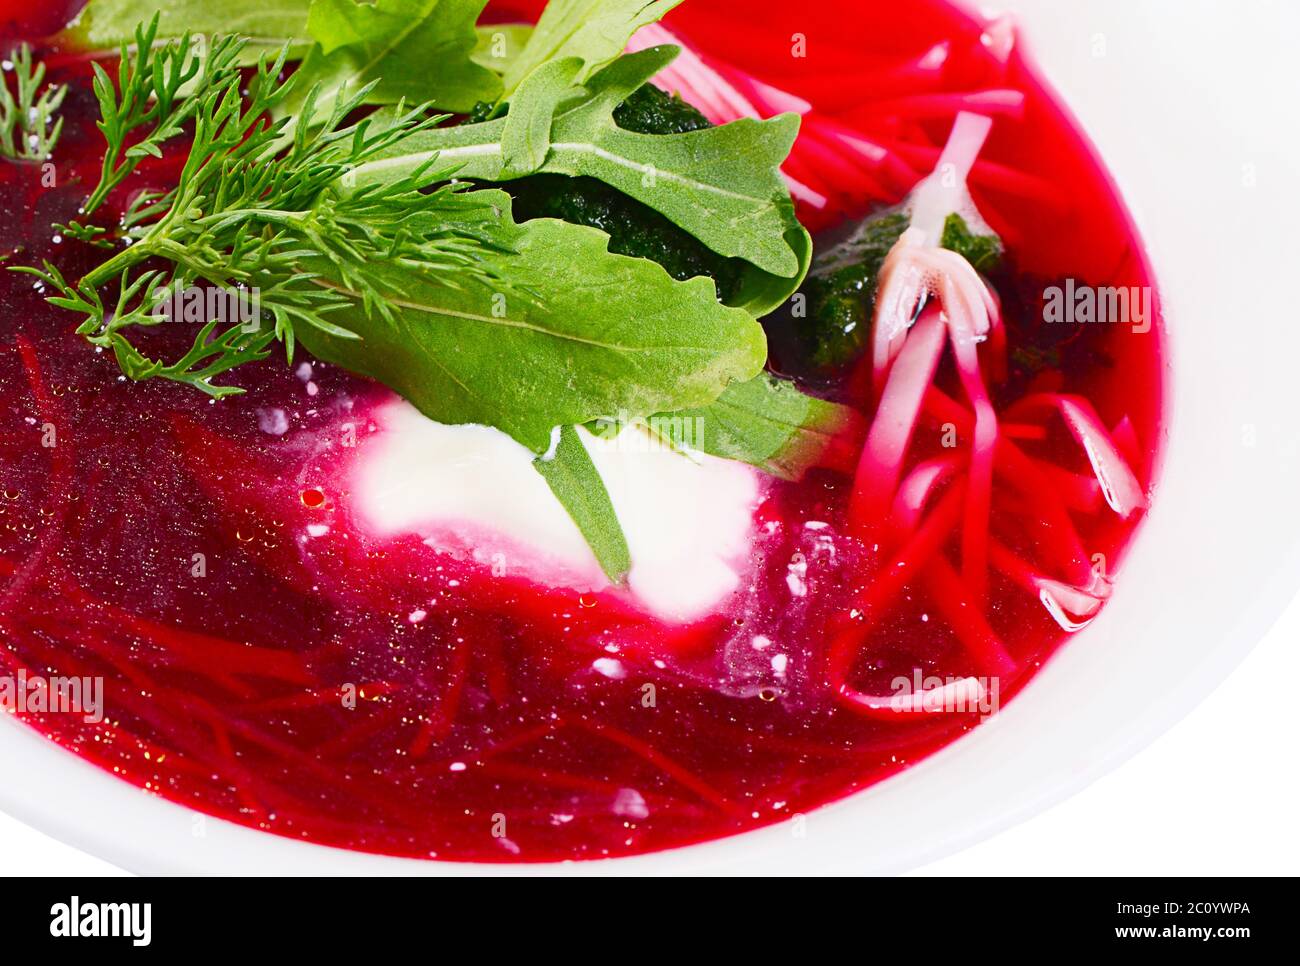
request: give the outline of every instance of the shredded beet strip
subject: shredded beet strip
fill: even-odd
[[[976,603],[983,604],[987,580],[987,545],[992,496],[993,463],[998,436],[998,421],[980,372],[975,343],[957,337],[952,340],[958,359],[958,370],[961,381],[975,413],[962,541],[962,575]]]
[[[878,620],[907,584],[917,576],[921,568],[940,551],[960,517],[965,494],[965,486],[959,482],[951,487],[908,541],[889,562],[860,587],[851,602],[850,617],[832,637],[828,653],[828,680],[837,692],[844,687],[850,666],[872,622]]]
[[[1049,436],[1045,427],[1019,423],[1008,423],[1002,422],[1000,426],[1000,432],[1008,438],[1029,441],[1043,441]]]
[[[991,542],[990,551],[990,559],[993,566],[1022,588],[1035,596],[1039,594],[1040,582],[1043,576],[1033,565],[996,540]]]
[[[271,711],[308,709],[332,704],[342,707],[342,701],[353,694],[352,685],[341,685],[336,687],[304,691],[291,695],[247,703],[240,707],[240,711],[247,713],[257,713]],[[395,682],[378,681],[356,685],[355,696],[359,701],[374,701],[379,697],[403,690],[405,686]]]
[[[876,139],[855,128],[823,115],[814,115],[807,120],[809,125],[814,127],[821,138],[849,152],[857,164],[862,165],[898,196],[903,195],[914,186],[920,177],[920,171],[904,157]]]
[[[1140,445],[1132,421],[1126,413],[1116,424],[1111,431],[1111,435],[1118,449],[1131,465],[1140,463],[1141,454]]]
[[[487,634],[484,641],[480,642],[476,655],[482,668],[489,695],[496,704],[503,706],[510,700],[511,694],[509,671],[504,660],[502,642],[499,634]]]
[[[980,670],[1007,676],[1017,670],[1017,665],[985,618],[982,606],[971,595],[964,580],[960,579],[952,567],[939,553],[929,560],[924,572],[925,580],[936,606]]]
[[[439,741],[448,734],[455,720],[460,703],[469,663],[469,646],[464,635],[472,632],[472,628],[466,630],[456,640],[451,657],[450,680],[443,694],[434,705],[427,720],[418,733],[410,748],[411,757],[420,758],[426,753],[433,742]]]
[[[15,341],[30,391],[36,403],[38,415],[42,423],[54,427],[56,445],[50,448],[51,470],[47,492],[53,515],[46,523],[33,550],[0,594],[0,611],[11,608],[38,574],[43,563],[56,553],[64,537],[64,522],[72,489],[73,456],[65,422],[60,408],[49,393],[44,381],[40,364],[32,343],[20,333]]]
[[[917,464],[898,488],[890,514],[892,541],[891,546],[896,546],[915,530],[928,503],[934,493],[964,467],[967,458],[961,453],[948,456],[935,457]]]
[[[832,113],[846,113],[861,105],[866,91],[868,96],[888,97],[918,94],[936,90],[941,84],[941,69],[947,57],[947,44],[943,42],[911,60],[882,63],[877,67],[864,69],[860,61],[845,59],[842,69],[828,70],[792,70],[783,72],[779,63],[773,63],[769,74],[775,80],[797,88],[811,100],[817,110]]]
[[[927,689],[918,694],[902,695],[873,695],[846,688],[841,691],[840,700],[860,715],[892,723],[900,719],[907,719],[936,714],[951,713],[957,709],[949,706],[959,700],[966,706],[965,710],[975,711],[985,694],[984,685],[976,678],[965,678],[934,688]]]
[[[810,103],[802,97],[763,81],[746,71],[719,61],[714,61],[715,69],[728,81],[751,103],[759,107],[766,118],[787,112],[802,114],[808,114],[812,108]]]
[[[1093,406],[1087,399],[1077,395],[1060,393],[1041,393],[1028,396],[1016,403],[1010,411],[1017,413],[1043,408],[1057,409],[1071,433],[1084,451],[1093,469],[1106,501],[1115,512],[1124,518],[1146,507],[1147,501],[1145,492]]]
[[[1040,544],[1072,582],[1086,581],[1091,571],[1091,564],[1078,532],[1063,503],[1056,495],[1050,479],[1040,471],[1035,462],[1009,440],[999,437],[996,453],[995,468],[998,475],[1010,483],[1030,501],[1033,507],[1032,518],[1041,523]],[[974,422],[969,410],[932,385],[926,395],[925,410],[936,420],[953,424],[960,433],[970,433]]]
[[[136,693],[123,689],[114,694],[113,702],[132,716],[167,734],[169,741],[181,747],[173,755],[190,755],[205,766],[210,779],[213,772],[234,773],[238,768],[237,762],[218,748],[220,757],[214,762],[208,756],[206,747],[184,739],[184,730],[176,728],[179,722],[193,724],[187,710],[178,708],[167,698],[167,690],[159,687],[149,675],[126,662],[116,645],[93,632],[78,632],[77,642],[97,655],[125,680],[114,684],[130,683],[137,689]],[[66,641],[69,629],[53,618],[29,614],[24,620],[24,625]],[[52,652],[54,658],[67,657],[66,653]],[[35,644],[35,638],[27,634],[28,646]]]
[[[475,767],[476,771],[499,778],[531,785],[610,795],[615,794],[624,786],[616,781],[588,777],[505,761],[491,760],[478,763]]]
[[[1012,444],[1002,441],[999,448],[998,475],[1023,496],[1030,508],[1025,518],[1035,525],[1036,545],[1055,568],[1073,582],[1086,581],[1093,568],[1080,535],[1064,504],[1051,489],[1051,481],[1039,471],[1036,465]]]
[[[142,691],[143,701],[132,701],[127,693],[119,694],[116,700],[126,702],[130,712],[164,731],[173,732],[178,721],[200,721],[215,733],[218,728],[274,756],[286,765],[295,766],[328,784],[336,784],[339,777],[337,770],[280,739],[246,722],[226,716],[216,707],[195,695],[178,693],[173,689],[161,687],[147,674],[132,664],[115,644],[92,633],[82,633],[78,641],[88,645]],[[369,794],[360,782],[353,781],[349,783],[349,793],[381,810],[392,807],[386,800]],[[62,634],[68,631],[56,622],[47,622],[44,628],[52,633]],[[413,811],[405,817],[416,828],[420,822]],[[160,722],[154,711],[155,706],[167,712]],[[33,615],[39,627],[42,619]]]
[[[782,165],[782,172],[788,182],[794,181],[806,192],[810,193],[820,199],[821,203],[818,207],[825,207],[830,196],[838,196],[838,188],[834,188],[822,178],[808,158],[802,158],[792,153]]]
[[[209,725],[215,743],[234,778],[232,785],[237,796],[246,810],[260,819],[264,819],[266,813],[265,806],[249,792],[254,784],[252,773],[241,764],[225,728],[214,722]]]
[[[874,121],[903,117],[913,120],[935,120],[950,119],[962,111],[1004,116],[1017,120],[1023,117],[1025,97],[1021,91],[997,88],[984,90],[911,95],[876,101],[869,101],[856,108],[844,112],[843,117],[853,123],[868,127]]]
[[[904,458],[911,441],[926,389],[933,380],[944,345],[946,329],[939,307],[932,304],[923,310],[889,372],[878,406],[859,459],[848,509],[848,519],[854,533],[869,540],[873,529],[886,520],[889,506],[895,494]]]
[[[1069,207],[1059,188],[1044,179],[995,162],[977,160],[971,168],[970,183],[986,189],[1004,192],[1048,208],[1052,212],[1064,212]],[[919,168],[932,169],[939,161],[941,149],[881,137],[881,145]]]
[[[378,706],[359,723],[345,727],[335,736],[322,742],[310,750],[313,755],[322,760],[329,760],[347,757],[403,716],[405,712],[405,706],[394,703],[377,702]],[[357,713],[354,709],[350,714]]]
[[[225,639],[159,624],[91,596],[71,578],[60,581],[53,589],[82,607],[81,614],[88,621],[98,623],[97,618],[108,622],[113,631],[123,626],[138,639],[153,646],[201,675],[231,681],[230,674],[246,674],[281,681],[288,684],[307,685],[316,681],[297,654],[239,643]],[[247,693],[246,687],[235,681],[230,689]]]
[[[66,581],[56,589],[76,600],[88,614],[96,612],[112,616],[143,638],[187,661],[200,673],[212,677],[225,676],[227,671],[254,673],[302,684],[314,681],[296,657],[286,652],[249,647],[210,636],[164,627],[90,597],[73,581]],[[19,355],[42,421],[57,427],[56,446],[51,447],[52,470],[49,490],[54,502],[54,518],[47,522],[36,548],[16,571],[0,599],[0,604],[12,607],[25,587],[35,576],[42,563],[58,546],[64,531],[63,523],[71,491],[72,453],[61,411],[47,389],[34,347],[26,337],[19,335],[16,341]]]
[[[802,758],[831,758],[852,761],[870,755],[890,754],[916,746],[936,737],[943,728],[911,729],[901,733],[893,729],[883,732],[867,741],[854,741],[839,745],[805,741],[787,736],[758,733],[722,721],[710,720],[705,725],[711,733],[715,733],[731,744],[749,742],[754,751],[767,751],[780,755],[796,755]]]
[[[485,760],[525,746],[554,733],[561,726],[559,721],[551,721],[521,730],[506,738],[450,756],[436,762],[422,763],[412,769],[421,774],[441,775],[447,772],[452,765]]]
[[[1025,457],[1042,476],[1047,479],[1052,490],[1058,494],[1067,508],[1086,515],[1094,514],[1100,510],[1104,502],[1100,485],[1095,478],[1070,471],[1054,464],[1038,458],[1026,455]]]
[[[840,152],[839,146],[830,141],[825,133],[819,134],[818,125],[810,124],[800,139],[801,156],[806,154],[806,161],[815,165],[818,172],[830,177],[826,187],[838,198],[842,198],[853,204],[862,204],[869,201],[889,198],[893,193],[875,178],[870,168],[879,166],[863,164],[861,152]]]
[[[1034,567],[1007,548],[995,542],[991,547],[991,561],[995,567],[1041,602],[1061,628],[1068,632],[1074,632],[1083,628],[1094,618],[1109,595],[1109,585],[1105,580],[1095,579],[1087,591],[1047,577],[1037,572]]]
[[[745,809],[730,800],[707,782],[648,743],[611,725],[579,717],[571,720],[573,725],[617,744],[644,760],[719,809],[737,817],[744,817],[749,814]]]
[[[236,696],[247,700],[252,698],[256,692],[247,683],[238,679],[221,667],[195,666],[164,650],[159,661],[162,665],[173,671],[184,670],[192,673]],[[90,609],[85,608],[74,613],[73,627],[69,627],[69,633],[86,633],[93,629],[104,635],[107,641],[119,629],[116,623],[104,621]],[[42,613],[66,627],[69,623],[65,612],[55,608],[55,601],[43,602],[43,606],[38,612],[29,594],[28,599],[29,613]],[[51,594],[61,597],[72,597],[69,581],[44,581]],[[119,644],[115,639],[112,645],[128,652],[133,646],[131,640]],[[137,633],[136,640],[145,643],[157,643]]]

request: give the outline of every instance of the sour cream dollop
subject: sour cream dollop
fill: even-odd
[[[417,535],[433,548],[475,555],[549,586],[595,591],[609,584],[580,531],[532,464],[534,454],[502,432],[482,425],[446,425],[431,421],[403,400],[383,405],[374,415],[381,429],[360,448],[351,483],[358,523],[377,536]],[[606,486],[628,543],[632,563],[628,589],[644,607],[666,621],[688,622],[715,612],[739,585],[746,571],[754,533],[753,514],[761,496],[759,473],[742,463],[673,450],[637,426],[625,426],[616,436],[596,436],[581,428],[578,432]]]

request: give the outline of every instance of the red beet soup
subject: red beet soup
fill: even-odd
[[[784,821],[888,778],[962,736],[1024,687],[1055,650],[1101,613],[1151,489],[1162,433],[1158,302],[1135,324],[1058,324],[1048,319],[1083,288],[1151,293],[1153,281],[1130,219],[1093,150],[1023,57],[1022,41],[1008,22],[983,22],[944,1],[788,3],[688,0],[657,25],[767,117],[770,104],[800,104],[801,131],[784,169],[801,219],[820,248],[855,220],[898,203],[938,164],[961,110],[994,122],[968,174],[973,201],[1007,250],[987,280],[1002,324],[977,352],[988,390],[974,390],[959,355],[934,342],[928,383],[887,492],[861,496],[878,411],[893,390],[861,368],[832,377],[808,373],[788,350],[790,318],[769,318],[770,369],[861,414],[836,456],[798,480],[764,479],[738,584],[708,615],[682,623],[658,620],[617,590],[556,587],[410,536],[376,535],[357,521],[354,466],[377,436],[392,390],[297,351],[291,366],[279,354],[228,376],[245,393],[214,401],[182,384],[125,379],[110,354],[88,346],[31,275],[0,271],[0,677],[103,679],[101,720],[26,705],[16,715],[55,743],[149,793],[239,824],[307,842],[399,856],[485,862],[544,861],[625,856],[707,841]],[[81,4],[0,2],[0,41],[9,55],[26,41],[68,91],[52,160],[0,160],[4,266],[50,262],[72,279],[102,260],[102,252],[57,227],[75,219],[104,157],[88,54],[54,38]],[[185,161],[185,138],[140,166],[108,203],[121,209],[133,191],[170,188]],[[491,3],[486,23],[534,20],[542,4]],[[194,333],[162,328],[150,345],[186,347]],[[700,91],[681,90],[716,122],[731,118]],[[997,441],[980,441],[984,407],[997,418]],[[912,335],[893,366],[925,353]]]

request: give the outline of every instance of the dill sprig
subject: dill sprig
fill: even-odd
[[[160,154],[163,143],[188,131],[192,142],[176,186],[165,192],[143,192],[133,199],[113,231],[79,223],[64,227],[76,238],[123,247],[73,284],[52,264],[25,269],[49,289],[48,302],[85,316],[77,331],[94,345],[112,349],[123,372],[133,380],[157,377],[189,384],[216,398],[242,391],[212,380],[242,364],[265,358],[277,339],[292,359],[296,330],[306,325],[343,339],[357,337],[328,318],[336,311],[360,304],[368,314],[391,318],[391,300],[402,295],[378,279],[377,266],[398,264],[454,287],[470,279],[499,282],[488,254],[505,250],[497,219],[434,159],[398,180],[351,189],[346,186],[349,172],[402,139],[440,123],[447,116],[399,108],[349,124],[346,119],[364,103],[369,87],[333,104],[322,127],[286,129],[287,118],[270,119],[294,82],[280,80],[289,48],[270,61],[264,54],[247,78],[237,66],[243,40],[219,37],[201,54],[191,37],[154,47],[155,22],[137,32],[136,54],[125,51],[116,86],[97,68],[96,87],[107,145],[102,180],[85,204],[93,212],[144,156]],[[211,286],[255,295],[262,316],[251,324],[211,318],[196,334],[190,349],[172,362],[148,356],[129,337],[132,329],[159,325],[169,317],[160,308],[171,295],[194,286]],[[307,93],[304,109],[315,111],[319,88]]]
[[[12,160],[43,161],[50,157],[62,132],[64,118],[56,116],[67,92],[67,85],[48,85],[42,92],[46,71],[44,62],[34,63],[30,46],[22,43],[3,64],[3,74],[13,73],[15,91],[11,91],[7,78],[0,77],[0,156]]]
[[[93,88],[102,115],[97,124],[107,143],[100,181],[84,205],[84,214],[93,213],[146,156],[161,157],[161,145],[182,133],[185,124],[193,118],[202,105],[201,99],[187,94],[224,89],[240,77],[236,57],[244,44],[235,37],[216,37],[208,50],[204,40],[187,34],[177,42],[158,44],[158,15],[147,24],[137,25],[133,47],[122,44],[116,85],[107,71],[97,62],[92,62]],[[144,132],[134,144],[127,142],[137,131]]]

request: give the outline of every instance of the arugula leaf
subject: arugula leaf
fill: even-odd
[[[799,258],[783,237],[787,226],[778,205],[790,196],[779,170],[794,141],[799,125],[798,115],[786,114],[767,121],[743,119],[711,129],[674,135],[644,135],[622,129],[613,119],[614,108],[678,55],[679,49],[667,45],[621,57],[588,81],[589,99],[558,114],[552,138],[552,153],[544,168],[550,172],[597,177],[628,195],[647,203],[721,254],[742,258],[773,274],[792,278],[799,270]]]
[[[666,435],[677,446],[748,463],[782,479],[799,480],[814,465],[845,471],[852,469],[866,427],[864,417],[853,408],[806,395],[789,382],[765,372],[748,381],[731,384],[711,405],[653,417],[650,428]]]
[[[548,61],[568,57],[579,57],[583,65],[578,75],[580,82],[619,56],[636,30],[649,23],[657,22],[682,0],[551,0],[540,17],[522,53],[505,71],[503,99],[508,99],[533,69]]]
[[[281,115],[293,118],[313,83],[324,88],[313,123],[319,123],[333,98],[378,80],[369,103],[432,102],[441,109],[466,112],[479,101],[495,101],[502,89],[499,77],[508,59],[518,57],[532,29],[530,25],[498,25],[475,29],[475,22],[487,0],[221,0],[91,0],[58,39],[90,50],[134,49],[135,26],[158,16],[157,40],[172,41],[187,35],[225,34],[242,37],[244,64],[254,64],[260,51],[278,52],[288,43],[287,60],[303,60],[303,78]]]
[[[373,83],[365,104],[428,103],[444,110],[465,112],[481,101],[496,99],[502,87],[497,75],[471,58],[478,41],[474,26],[486,0],[376,0],[372,3],[355,0],[312,0],[307,24],[310,35],[317,41],[300,68],[295,97],[282,109],[287,116],[300,114],[311,86],[319,84],[318,109],[314,117],[298,117],[298,122],[317,123],[334,100]]]
[[[709,280],[675,281],[655,262],[608,253],[606,234],[553,219],[536,219],[502,236],[510,252],[484,258],[485,269],[509,282],[509,291],[487,279],[456,279],[452,286],[418,266],[379,261],[366,266],[366,278],[384,297],[385,312],[373,311],[349,286],[333,281],[329,263],[305,258],[303,265],[334,293],[352,298],[352,306],[331,315],[332,321],[360,337],[346,340],[317,329],[300,331],[300,340],[315,356],[373,378],[395,389],[431,418],[444,423],[479,423],[498,427],[535,452],[547,450],[552,428],[626,412],[633,417],[709,404],[732,381],[749,379],[761,369],[767,353],[764,332],[747,312],[717,303]],[[509,196],[491,189],[461,194],[464,201],[500,211],[500,223],[510,225]]]
[[[499,183],[536,172],[593,177],[654,208],[718,254],[745,259],[758,270],[744,285],[735,303],[760,316],[782,302],[800,283],[811,256],[811,239],[794,218],[793,207],[779,169],[797,134],[799,118],[788,114],[764,121],[747,118],[704,130],[667,135],[642,134],[621,129],[613,119],[614,108],[677,54],[677,47],[657,47],[621,57],[578,88],[567,81],[569,59],[551,62],[565,67],[535,71],[516,95],[519,111],[489,122],[433,129],[411,137],[354,171],[356,185],[382,183],[438,156],[445,162],[459,164],[458,177]],[[520,144],[542,144],[534,109],[557,105],[547,151],[521,151]],[[545,157],[539,166],[528,169],[539,156]]]
[[[308,11],[312,0],[115,0],[90,0],[58,39],[84,49],[116,51],[123,45],[132,46],[137,25],[148,23],[156,14],[159,18],[158,37],[163,40],[178,39],[187,33],[240,35],[246,42],[245,50],[250,63],[256,61],[256,51],[269,49],[277,52],[287,43],[291,46],[290,58],[295,59],[305,53],[311,43],[307,30]]]
[[[511,113],[506,117],[501,136],[501,181],[535,173],[545,163],[551,147],[550,135],[555,114],[563,104],[582,97],[583,89],[572,84],[582,63],[578,58],[566,58],[545,63],[537,68],[528,85],[518,91],[513,101]]]
[[[574,426],[556,427],[559,437],[554,453],[536,458],[534,465],[580,530],[595,554],[602,569],[612,582],[620,585],[631,568],[630,552],[607,489]]]

